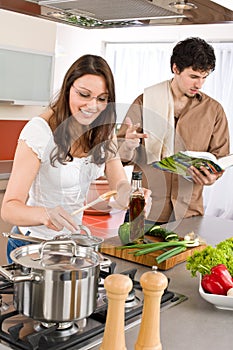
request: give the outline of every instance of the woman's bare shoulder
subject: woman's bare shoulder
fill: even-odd
[[[48,124],[50,117],[51,119],[51,117],[53,113],[51,109],[48,109],[41,114],[38,116],[40,117],[46,121]]]

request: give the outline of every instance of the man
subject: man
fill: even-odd
[[[196,151],[207,151],[212,153],[218,158],[229,154],[229,133],[227,119],[222,107],[217,101],[200,91],[207,77],[215,68],[215,55],[212,46],[200,38],[187,38],[176,45],[173,50],[170,62],[171,70],[174,75],[172,81],[165,81],[145,89],[143,94],[137,97],[129,109],[118,134],[121,158],[125,164],[134,164],[135,168],[143,169],[143,186],[152,190],[152,209],[147,219],[160,224],[177,219],[204,214],[202,194],[203,186],[213,184],[219,176],[211,173],[203,167],[202,172],[191,166],[189,171],[192,176],[193,181],[189,181],[181,176],[152,168],[149,164],[155,161],[183,150]]]

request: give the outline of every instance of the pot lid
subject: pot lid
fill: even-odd
[[[64,241],[60,242],[52,241],[44,242],[40,244],[31,244],[17,248],[11,252],[11,257],[14,262],[23,266],[27,268],[33,268],[43,270],[49,270],[64,271],[79,270],[88,269],[99,265],[100,259],[99,254],[90,247],[85,247],[79,246],[73,241]]]
[[[89,236],[82,234],[72,234],[70,237],[70,239],[74,240],[76,243],[76,244],[87,247],[92,247],[100,245],[104,240],[105,239],[94,236]]]

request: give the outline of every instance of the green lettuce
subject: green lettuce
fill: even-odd
[[[214,266],[220,264],[224,264],[227,268],[233,277],[233,237],[223,241],[216,245],[216,247],[208,246],[201,251],[195,251],[192,256],[188,257],[186,265],[187,270],[190,270],[192,277],[196,277],[198,272],[204,275],[210,273],[210,269]]]

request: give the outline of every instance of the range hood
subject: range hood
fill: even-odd
[[[176,11],[173,11],[162,8],[153,3],[146,0],[110,0],[97,0],[99,1],[87,0],[42,0],[38,1],[39,5],[52,7],[52,8],[61,10],[62,12],[71,13],[78,16],[83,16],[88,17],[100,22],[113,22],[145,20],[165,18],[165,19],[177,17],[180,18],[186,17],[184,15],[176,13]]]
[[[42,17],[51,20],[61,22],[65,22],[72,25],[88,28],[101,28],[133,26],[164,25],[172,25],[177,24],[181,25],[194,24],[225,23],[233,21],[233,11],[222,6],[210,0],[179,1],[165,0],[71,0],[0,0],[0,7],[5,9],[27,14]]]

